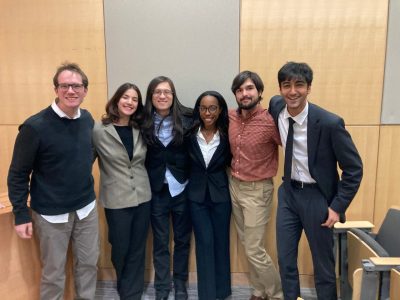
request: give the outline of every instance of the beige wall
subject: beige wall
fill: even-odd
[[[399,132],[400,126],[384,126],[380,123],[381,114],[388,18],[388,1],[362,0],[347,1],[343,0],[334,1],[256,0],[242,0],[241,15],[241,70],[250,69],[257,71],[266,83],[265,99],[279,92],[276,76],[280,67],[287,61],[300,61],[309,63],[314,71],[314,79],[310,96],[311,101],[343,117],[361,155],[364,163],[364,177],[360,190],[349,209],[347,215],[349,220],[364,219],[377,223],[378,228],[388,208],[392,205],[400,205],[400,200],[396,197],[398,186],[397,182],[400,178],[397,150],[399,145],[395,137]],[[310,254],[306,244],[303,240],[300,251],[299,264],[304,286],[311,285],[313,272]],[[274,238],[274,226],[270,225],[269,241]],[[275,255],[275,246],[270,249]],[[277,177],[279,183],[282,171]],[[397,52],[396,63],[400,60]],[[263,105],[268,106],[267,99]],[[396,44],[399,37],[395,36]]]
[[[259,73],[266,84],[263,106],[267,106],[267,99],[278,92],[276,74],[281,65],[290,60],[309,62],[315,73],[310,100],[344,117],[362,157],[365,168],[365,175],[361,188],[348,213],[348,219],[365,219],[375,222],[379,226],[388,207],[392,205],[400,205],[398,183],[400,179],[398,150],[400,125],[384,125],[380,124],[381,114],[388,16],[388,0],[319,1],[271,0],[242,0],[240,15],[240,70],[251,69]],[[57,66],[65,60],[78,62],[88,75],[90,82],[88,95],[83,106],[89,109],[97,120],[102,115],[107,95],[107,86],[103,10],[103,2],[99,0],[83,1],[47,0],[27,1],[0,0],[0,83],[2,116],[0,120],[0,194],[6,193],[6,178],[18,125],[29,116],[50,104],[54,96],[51,80]],[[29,276],[18,273],[33,261],[32,267],[37,267],[37,253],[32,245],[19,241],[12,249],[11,258],[21,261],[17,267],[7,264],[0,278],[0,291],[13,286],[10,282],[14,274],[20,274],[20,288],[27,288],[32,284]],[[231,232],[232,270],[235,276],[247,271],[247,266],[233,226]],[[100,278],[113,278],[104,218],[101,222],[102,242],[102,255],[100,261]],[[300,269],[304,286],[310,286],[313,272],[307,243],[302,242],[300,250]],[[266,238],[267,247],[276,262],[274,218],[267,227]],[[7,214],[7,220],[3,222],[12,232],[12,220]],[[192,254],[190,268],[195,271],[194,256]],[[147,258],[147,266],[151,270],[150,254]],[[25,247],[33,247],[32,251],[26,251]],[[278,174],[276,184],[281,180]],[[151,243],[147,253],[151,252]],[[96,179],[99,171],[95,170]]]

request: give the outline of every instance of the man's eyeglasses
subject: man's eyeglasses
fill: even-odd
[[[218,110],[218,106],[214,105],[212,105],[208,107],[204,106],[200,106],[199,108],[200,112],[204,113],[208,110],[209,113],[214,113]]]
[[[68,91],[70,87],[71,87],[73,91],[78,92],[79,92],[83,90],[84,86],[83,84],[66,84],[62,83],[57,86],[60,90],[64,92]]]
[[[170,96],[174,93],[170,90],[166,90],[156,89],[153,93],[153,95],[157,96],[161,96],[161,94],[164,94],[166,96]]]

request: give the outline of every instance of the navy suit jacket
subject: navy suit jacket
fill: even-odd
[[[228,137],[220,135],[220,142],[207,168],[204,159],[196,138],[196,134],[192,134],[188,139],[188,146],[190,161],[190,169],[189,182],[187,188],[187,194],[190,201],[198,202],[200,203],[205,201],[207,186],[210,194],[211,201],[217,203],[230,201],[230,197],[228,179],[226,169],[229,166],[231,157]]]
[[[307,133],[308,166],[311,175],[314,179],[322,193],[326,198],[329,206],[337,213],[344,214],[358,190],[360,185],[363,173],[363,167],[361,159],[348,131],[345,129],[345,125],[342,118],[321,108],[315,104],[309,103]],[[278,127],[278,120],[279,114],[285,107],[285,100],[280,96],[275,96],[270,99],[269,110]],[[337,166],[342,170],[341,178],[339,176]]]

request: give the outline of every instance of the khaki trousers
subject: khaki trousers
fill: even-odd
[[[65,276],[65,266],[69,241],[72,241],[74,273],[75,295],[74,299],[94,299],[95,295],[97,278],[97,263],[99,252],[98,215],[96,206],[84,219],[80,220],[75,212],[69,214],[69,218],[67,223],[51,223],[47,221],[39,214],[32,212],[34,228],[39,240],[40,246],[40,253],[42,265],[42,273],[40,291],[40,300],[62,300],[64,296]]]
[[[270,257],[266,251],[264,243],[265,239],[265,227],[269,220],[271,211],[273,190],[273,184],[272,179],[257,181],[247,182],[239,180],[230,175],[229,178],[230,192],[232,200],[232,210],[239,238],[245,249],[249,267],[250,283],[254,289],[253,295],[265,298],[267,295],[269,299],[283,299],[281,284],[279,275]]]

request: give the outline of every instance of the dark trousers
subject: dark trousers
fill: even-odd
[[[231,202],[212,203],[209,198],[203,203],[191,202],[190,207],[196,246],[196,257],[198,284],[198,295],[200,300],[212,300],[218,298],[224,299],[231,294],[230,254],[229,247],[230,222],[231,216]]]
[[[163,189],[159,192],[152,192],[151,209],[151,222],[153,234],[153,261],[155,272],[154,284],[157,294],[168,296],[171,287],[170,264],[170,240],[169,236],[170,230],[170,216],[171,216],[174,239],[173,266],[173,277],[175,284],[184,284],[188,279],[188,263],[190,247],[191,231],[192,230],[190,218],[190,214],[185,191],[174,197],[171,196],[168,189],[168,185],[164,185]]]
[[[318,299],[323,300],[337,300],[336,284],[335,265],[333,249],[333,230],[329,228],[320,226],[325,222],[328,215],[328,206],[327,201],[321,193],[316,185],[299,188],[291,186],[288,189],[281,185],[278,191],[278,199],[277,222],[276,226],[277,234],[277,242],[278,258],[283,291],[285,300],[297,299],[300,294],[299,276],[297,263],[298,255],[298,245],[303,229],[305,233],[311,250],[314,270],[314,278]]]
[[[117,289],[121,300],[140,300],[143,292],[144,286],[145,252],[150,218],[150,201],[140,204],[139,206],[120,209],[105,209],[105,214],[108,225],[108,236],[111,247],[111,259],[117,275]]]

